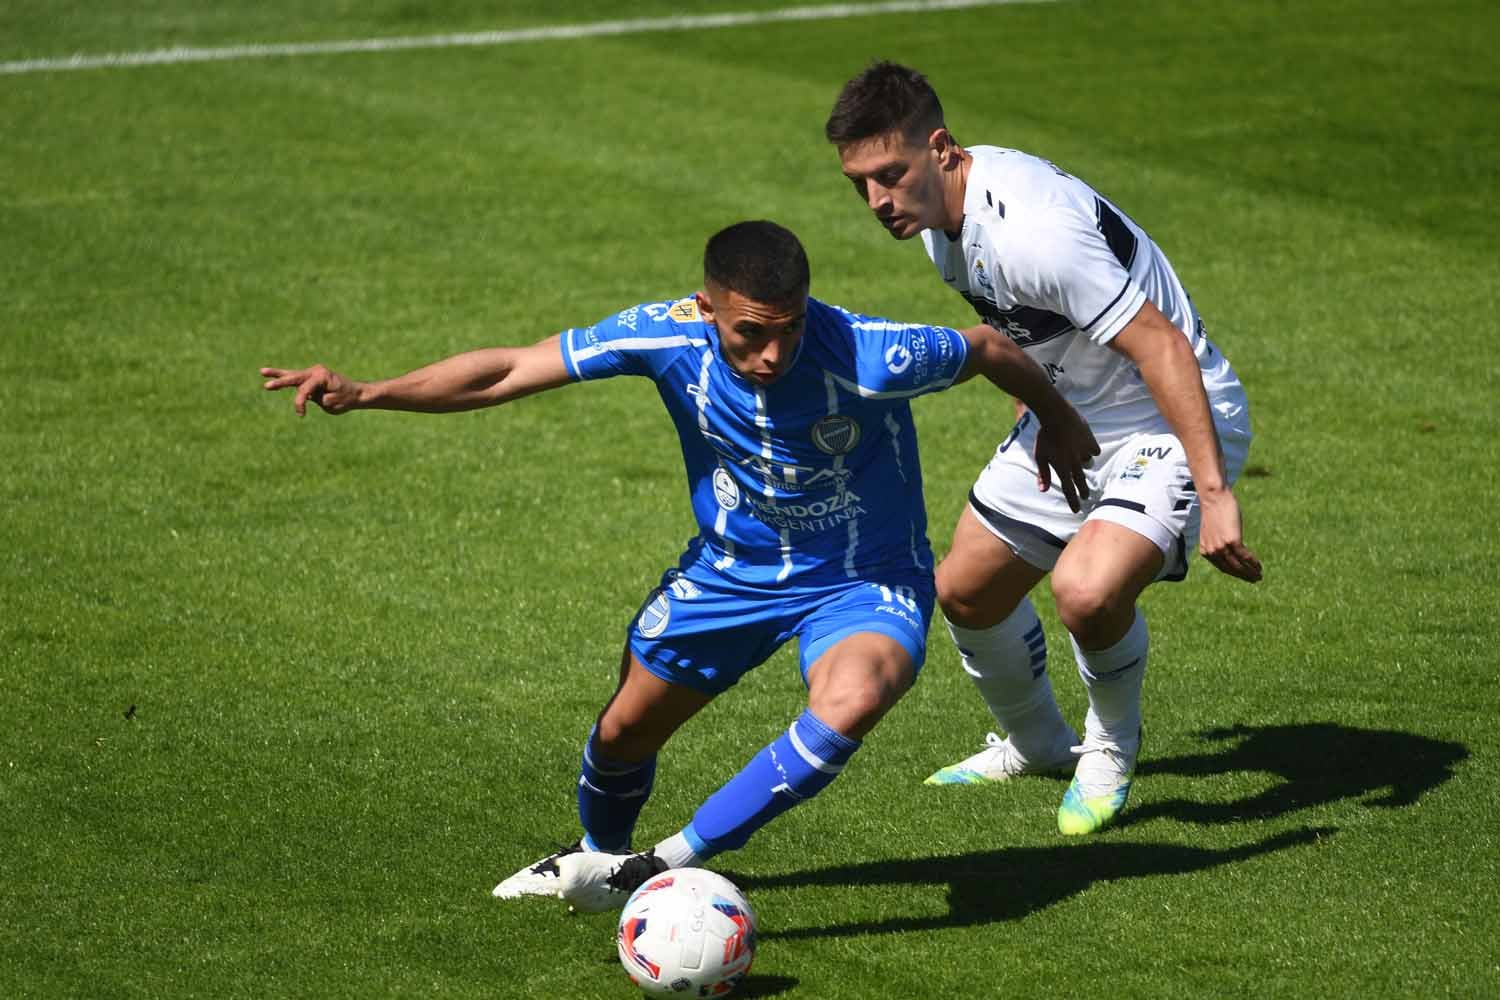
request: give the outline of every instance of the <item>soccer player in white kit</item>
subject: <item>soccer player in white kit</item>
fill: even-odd
[[[1076,511],[1055,491],[1039,491],[1033,451],[1034,418],[1023,412],[975,484],[937,576],[938,599],[961,659],[1007,737],[990,733],[984,750],[929,777],[933,784],[993,782],[1021,774],[1075,771],[1057,815],[1061,833],[1088,834],[1110,823],[1126,805],[1141,740],[1141,692],[1149,635],[1135,602],[1147,584],[1184,578],[1193,544],[1217,569],[1249,582],[1261,579],[1261,564],[1243,541],[1240,510],[1230,487],[1245,462],[1251,435],[1247,399],[1233,370],[1213,342],[1168,260],[1141,227],[1094,189],[1042,158],[994,146],[962,147],[947,129],[938,97],[922,73],[881,61],[846,83],[826,124],[826,138],[837,147],[844,173],[881,223],[899,241],[920,235],[943,280],[1047,370],[1057,389],[1087,419],[1102,449],[1087,475],[1088,496]],[[1045,635],[1028,593],[1047,573],[1089,700],[1082,741],[1062,717],[1047,676]]]

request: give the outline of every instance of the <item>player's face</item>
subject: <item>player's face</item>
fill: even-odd
[[[804,331],[807,311],[807,293],[803,293],[792,301],[779,303],[761,302],[709,282],[703,292],[697,293],[697,301],[701,315],[717,328],[722,358],[740,375],[753,382],[764,385],[775,381],[790,367]]]
[[[929,228],[949,228],[945,207],[944,167],[953,145],[945,129],[940,129],[925,141],[918,141],[899,132],[891,132],[839,148],[839,153],[844,174],[877,218],[897,240],[908,239]]]

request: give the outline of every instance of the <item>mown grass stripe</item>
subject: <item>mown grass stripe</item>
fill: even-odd
[[[185,47],[98,55],[76,54],[68,57],[21,60],[0,63],[0,75],[10,75],[222,61],[465,47],[496,46],[531,42],[672,31],[705,30],[786,22],[844,19],[902,13],[935,12],[1026,3],[1048,3],[1054,0],[889,0],[885,2],[802,6],[775,10],[630,19],[481,32],[292,43],[251,44],[217,47]]]

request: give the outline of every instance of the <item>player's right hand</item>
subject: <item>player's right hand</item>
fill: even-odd
[[[1052,471],[1056,472],[1059,485],[1072,511],[1077,512],[1081,509],[1081,502],[1089,496],[1085,471],[1101,450],[1085,419],[1069,403],[1063,402],[1058,411],[1041,420],[1035,441],[1034,451],[1039,489],[1044,492],[1050,487]]]
[[[362,384],[339,374],[320,364],[300,370],[288,370],[271,367],[259,368],[260,374],[267,379],[262,388],[271,391],[295,387],[294,408],[300,417],[305,415],[307,402],[311,401],[329,414],[341,414],[357,406]]]

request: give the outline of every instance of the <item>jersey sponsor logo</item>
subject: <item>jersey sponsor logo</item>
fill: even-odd
[[[842,484],[852,476],[852,472],[846,469],[826,468],[768,459],[759,455],[737,455],[720,446],[721,438],[705,433],[705,437],[719,454],[720,460],[751,472],[766,484],[785,493],[796,494],[830,488],[842,488]]]
[[[746,495],[746,501],[758,519],[777,528],[806,532],[821,531],[867,514],[859,495],[844,488],[826,500],[818,500],[809,502],[789,503]]]
[[[842,455],[853,451],[861,437],[861,430],[857,421],[845,414],[831,414],[817,420],[811,428],[811,438],[814,444],[820,451],[830,455]]]
[[[618,324],[622,327],[627,328],[633,332],[637,332],[637,326],[640,310],[640,306],[634,306],[618,315]]]
[[[1118,479],[1123,480],[1138,480],[1143,478],[1150,463],[1149,459],[1138,455],[1120,472]]]
[[[1165,459],[1170,455],[1173,449],[1169,446],[1147,446],[1139,449],[1137,453],[1138,457]]]
[[[1034,307],[1018,306],[1003,310],[992,301],[961,291],[964,298],[969,301],[981,319],[1010,338],[1017,345],[1024,348],[1039,345],[1075,330],[1072,322],[1063,315]]]
[[[741,496],[739,488],[732,475],[728,470],[721,466],[714,471],[712,482],[715,500],[723,509],[732,511],[739,506]]]
[[[664,592],[658,592],[654,598],[643,608],[637,619],[637,629],[644,638],[653,639],[659,636],[666,630],[670,617],[670,600]]]
[[[913,359],[911,352],[902,344],[892,344],[885,353],[884,360],[889,371],[893,374],[900,375],[908,369],[912,363]]]

